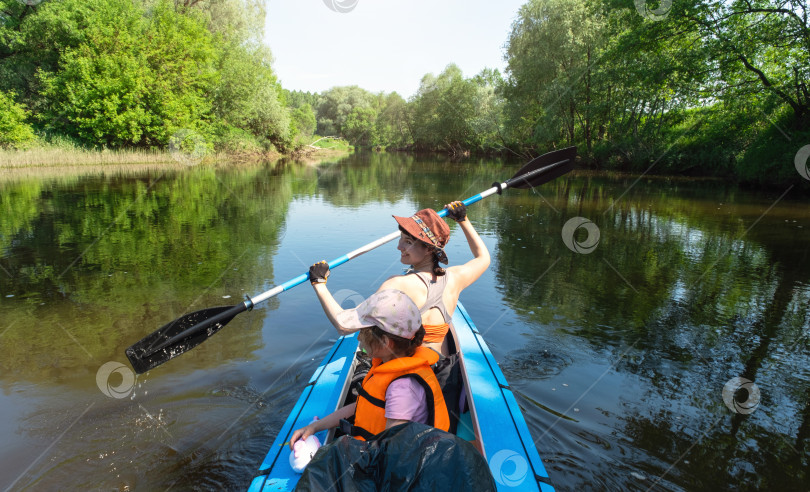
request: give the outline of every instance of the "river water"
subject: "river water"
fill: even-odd
[[[109,170],[50,177],[44,172],[0,177],[0,490],[238,490],[246,487],[307,380],[336,338],[308,284],[301,285],[243,314],[202,345],[134,380],[123,352],[125,348],[185,312],[234,303],[302,274],[312,262],[339,256],[397,229],[391,217],[469,197],[510,176],[521,164],[487,160],[456,162],[399,155],[360,154],[314,166],[282,161],[258,165]],[[747,191],[721,181],[577,172],[528,191],[511,190],[469,207],[469,216],[493,255],[492,268],[461,297],[514,390],[557,490],[743,490],[748,489],[807,490],[810,471],[810,207],[797,190]],[[402,271],[393,242],[335,269],[328,285],[346,307],[373,292],[384,278]],[[447,253],[453,265],[472,257],[455,224]]]

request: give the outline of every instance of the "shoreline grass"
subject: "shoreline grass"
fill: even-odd
[[[50,167],[107,166],[169,164],[191,165],[230,162],[242,162],[275,160],[286,156],[277,152],[246,151],[242,152],[218,152],[202,156],[166,150],[132,149],[103,150],[85,149],[70,145],[47,145],[24,149],[0,149],[0,171],[19,168]],[[289,155],[293,159],[300,156],[308,158],[344,152],[349,153],[352,149],[345,140],[314,137],[312,142]]]
[[[265,163],[287,158],[309,165],[351,152],[326,148],[311,148],[302,155],[294,152],[290,155],[281,154],[276,152],[219,152],[202,156],[198,156],[162,150],[130,149],[114,150],[92,150],[71,146],[56,145],[30,148],[22,150],[0,149],[0,182],[15,181],[20,179],[41,178],[53,179],[74,177],[91,173],[136,174],[146,171],[182,170],[199,166],[233,166]]]
[[[29,168],[71,168],[166,165],[183,167],[201,164],[216,164],[224,162],[236,163],[270,161],[280,159],[283,155],[275,152],[259,153],[227,153],[221,152],[203,156],[187,155],[161,150],[91,150],[72,148],[39,148],[24,150],[0,150],[0,172]]]
[[[67,167],[101,165],[154,164],[163,164],[177,162],[173,155],[165,151],[139,150],[92,150],[52,147],[54,148],[38,148],[23,150],[0,150],[0,170],[30,167]]]

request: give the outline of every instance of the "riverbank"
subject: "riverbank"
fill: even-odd
[[[288,154],[271,151],[245,151],[209,153],[188,151],[129,149],[117,150],[97,150],[77,148],[49,147],[20,150],[0,150],[0,172],[30,168],[74,168],[122,166],[179,165],[184,166],[202,164],[264,162],[273,161],[286,157],[294,159],[319,160],[351,153],[353,148],[347,145],[314,146],[310,144]]]
[[[65,167],[88,166],[121,165],[174,164],[181,164],[186,165],[218,162],[223,161],[258,161],[275,160],[280,158],[284,155],[276,152],[252,152],[220,153],[208,154],[189,152],[178,152],[163,150],[92,150],[76,148],[69,149],[59,148],[41,148],[24,150],[6,150],[0,151],[0,170],[5,169],[40,167]]]
[[[198,166],[213,167],[226,167],[258,165],[264,163],[274,164],[285,158],[308,165],[316,165],[324,161],[350,155],[351,150],[323,148],[313,148],[303,152],[294,152],[288,155],[275,152],[231,153],[221,152],[196,159],[191,155],[174,153],[166,151],[127,150],[109,151],[98,151],[74,149],[34,149],[23,151],[0,150],[0,182],[13,182],[34,178],[63,179],[72,179],[91,174],[139,175],[145,172],[155,172],[178,171]]]

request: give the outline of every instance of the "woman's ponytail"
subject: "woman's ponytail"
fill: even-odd
[[[441,267],[439,264],[439,257],[438,250],[434,249],[432,254],[433,266],[433,274],[437,276],[444,276],[446,273],[446,269]]]

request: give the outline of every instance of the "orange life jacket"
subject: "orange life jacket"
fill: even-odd
[[[441,388],[430,366],[438,361],[439,355],[432,350],[418,346],[413,356],[397,358],[383,364],[380,359],[373,359],[372,366],[364,380],[358,396],[352,435],[361,440],[366,440],[385,430],[386,425],[385,408],[385,393],[390,383],[401,377],[413,377],[425,390],[428,414],[427,424],[445,431],[449,431],[449,417]]]

